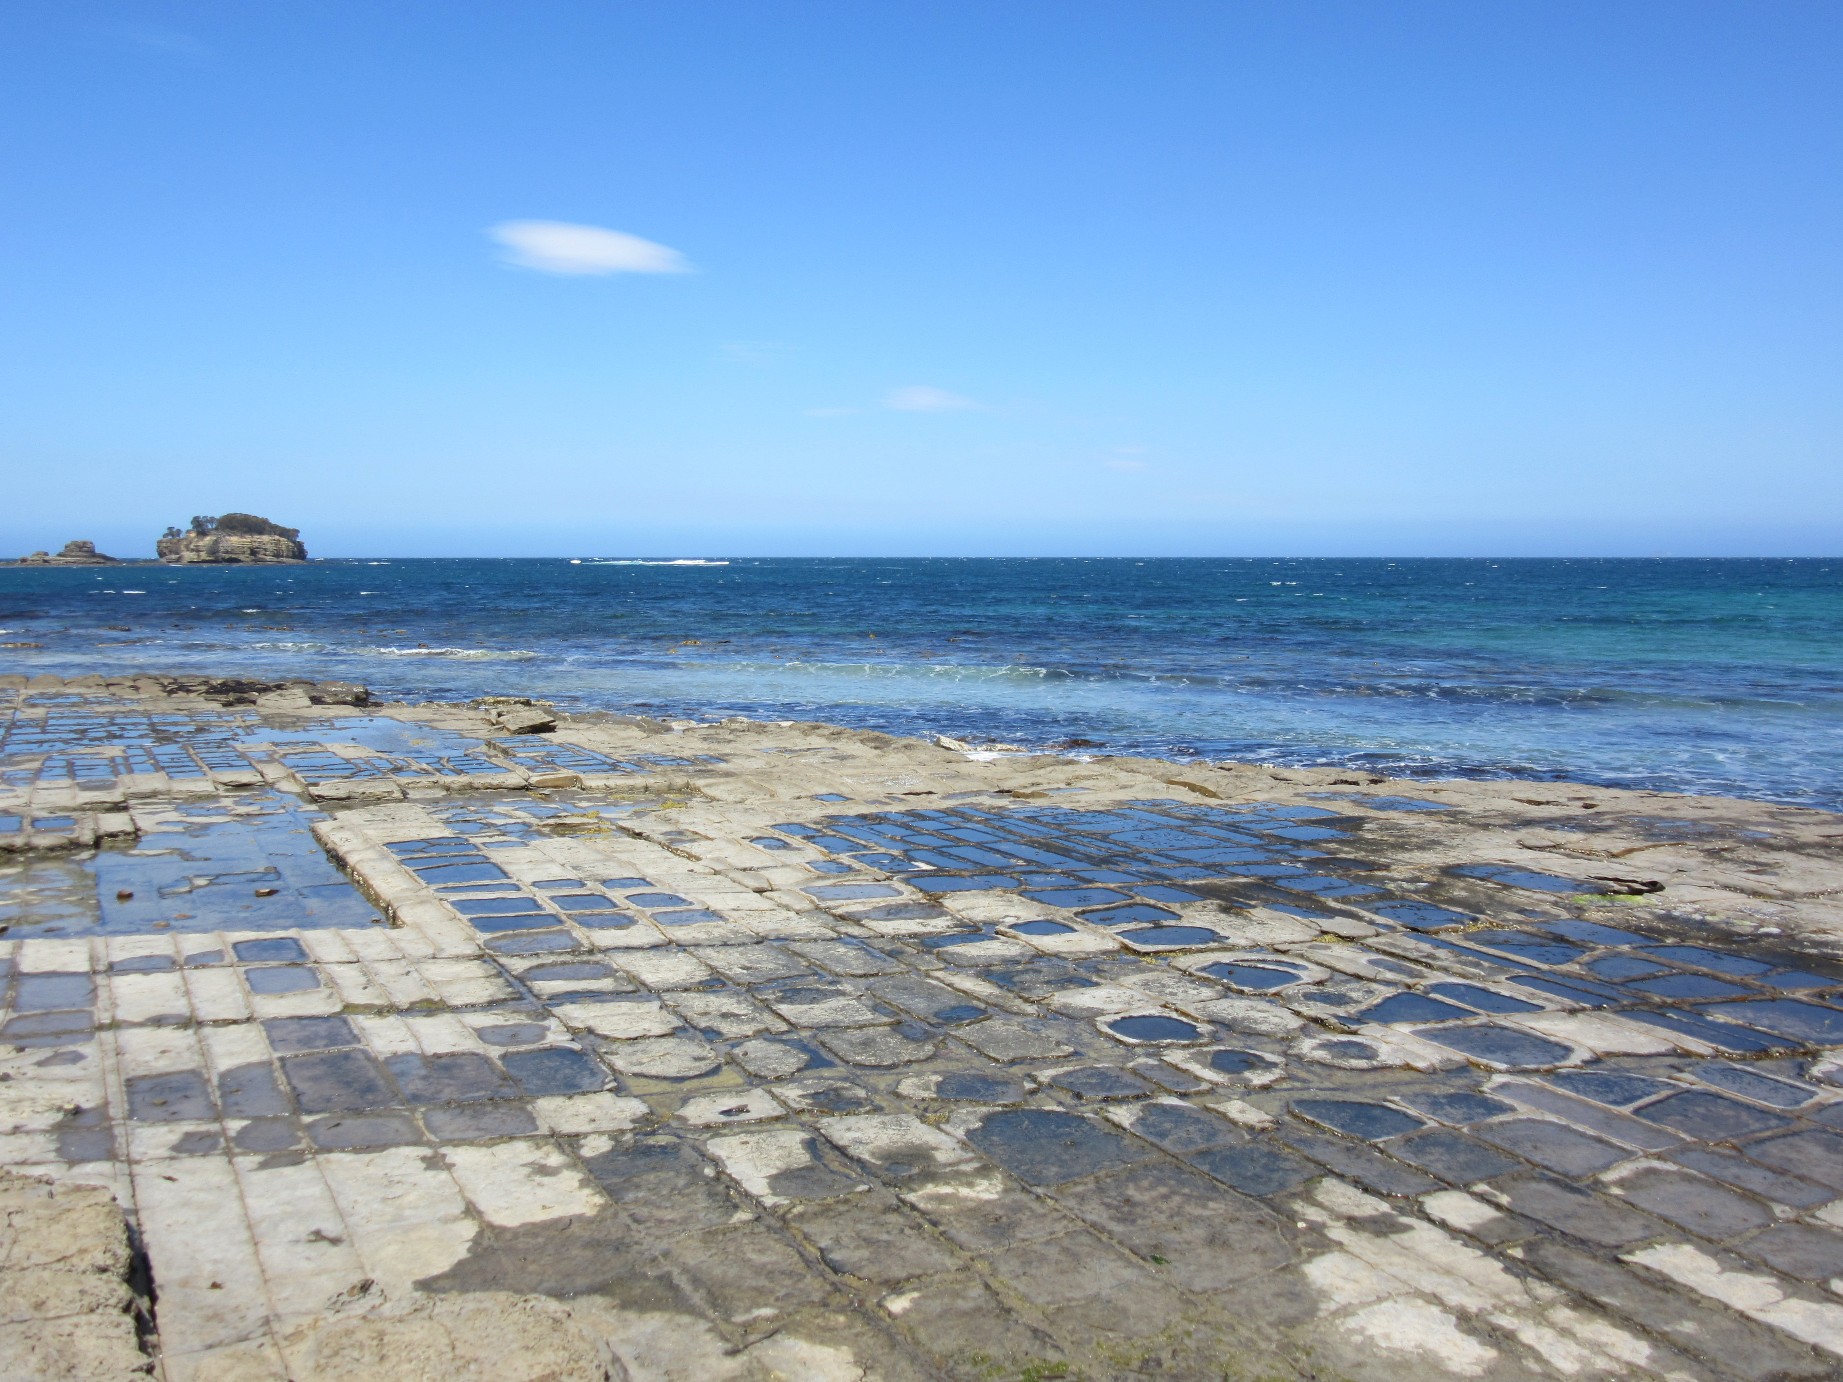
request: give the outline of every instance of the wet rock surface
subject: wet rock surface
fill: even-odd
[[[1524,783],[1341,784],[1325,773],[984,754],[815,726],[552,719],[537,735],[507,722],[519,702],[407,708],[298,684],[7,683],[0,775],[0,1149],[28,1200],[108,1206],[116,1236],[75,1288],[3,1291],[22,1358],[94,1359],[58,1376],[633,1378],[1462,1377],[1827,1378],[1843,1365],[1843,980],[1836,818],[1782,807]],[[118,1200],[146,1247],[158,1327],[141,1354]],[[3,1274],[65,1236],[8,1212]]]

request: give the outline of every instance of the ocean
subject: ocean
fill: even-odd
[[[0,673],[165,672],[364,681],[379,696],[425,700],[526,693],[567,705],[665,716],[817,719],[904,734],[941,734],[1086,754],[1126,753],[1344,767],[1394,776],[1516,777],[1730,795],[1843,810],[1843,560],[742,559],[699,563],[539,559],[330,560],[294,567],[0,568]]]

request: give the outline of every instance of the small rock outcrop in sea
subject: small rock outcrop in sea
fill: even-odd
[[[93,541],[74,540],[66,543],[59,553],[52,555],[43,550],[32,553],[20,559],[20,565],[91,565],[114,564],[118,559],[97,552]]]
[[[230,513],[220,516],[195,516],[186,530],[170,526],[156,544],[160,560],[176,564],[278,563],[305,561],[308,556],[297,529],[284,527],[258,515]]]

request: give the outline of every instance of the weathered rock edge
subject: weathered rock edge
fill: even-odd
[[[127,1223],[113,1196],[104,1188],[69,1183],[57,1185],[46,1179],[0,1170],[0,1373],[10,1382],[85,1382],[146,1376],[153,1368],[142,1342],[152,1323],[149,1305],[135,1289],[136,1260]]]

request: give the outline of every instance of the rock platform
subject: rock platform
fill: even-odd
[[[14,678],[0,687],[0,1377],[197,1379],[1101,1379],[1829,1379],[1843,1364],[1843,825],[1820,811],[1551,783],[1387,781],[1333,773],[948,747],[811,724],[577,716],[521,703],[368,706],[353,688]]]

